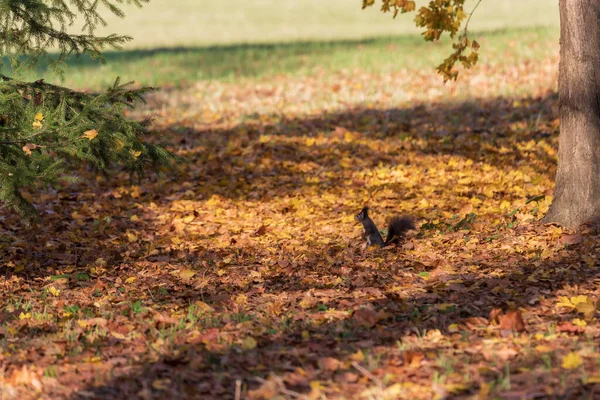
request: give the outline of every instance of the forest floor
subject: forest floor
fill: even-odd
[[[95,178],[90,172],[79,182],[30,196],[42,214],[41,224],[26,226],[16,214],[4,209],[0,218],[1,275],[0,280],[0,377],[2,398],[144,398],[263,399],[598,398],[600,390],[600,351],[598,235],[589,228],[577,233],[537,222],[551,203],[557,156],[557,44],[534,39],[511,44],[495,55],[502,63],[485,62],[444,86],[431,69],[402,68],[381,72],[349,68],[326,73],[261,76],[236,81],[206,80],[154,94],[146,107],[130,115],[136,118],[151,113],[156,117],[155,127],[188,162],[161,177],[151,175],[133,187],[124,173]],[[365,250],[353,216],[367,203],[380,229],[396,213],[413,215],[418,227],[401,244],[385,249]],[[546,49],[530,59],[516,49]]]

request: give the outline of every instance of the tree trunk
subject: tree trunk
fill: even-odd
[[[553,201],[547,214],[544,218],[543,222],[554,222],[568,228],[577,228],[583,223],[589,222],[596,223],[600,222],[600,0],[559,0],[560,18],[560,51],[559,80],[558,84],[560,129],[557,173]]]

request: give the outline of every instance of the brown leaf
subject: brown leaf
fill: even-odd
[[[585,332],[585,327],[579,326],[574,325],[571,321],[565,321],[560,323],[557,327],[559,331],[563,332],[572,333],[581,333]]]
[[[39,393],[42,389],[42,384],[37,375],[28,365],[24,364],[21,368],[13,373],[11,378],[13,385],[22,385],[29,386],[33,388]]]
[[[95,317],[97,318],[94,318],[79,320],[78,323],[81,327],[96,326],[102,326],[102,327],[107,325],[107,319],[99,317]]]
[[[154,315],[154,321],[157,323],[162,323],[168,325],[177,325],[180,321],[176,318],[166,316],[155,310],[151,309],[151,310]]]
[[[500,325],[500,329],[503,331],[511,331],[520,332],[525,331],[525,324],[521,314],[520,310],[510,310],[504,315],[499,315],[498,317]]]
[[[421,366],[421,363],[424,358],[424,354],[422,352],[409,350],[410,351],[405,351],[403,354],[404,365],[409,367],[412,368],[417,368]]]
[[[572,234],[574,235],[563,235],[560,240],[561,244],[578,244],[582,242],[583,240],[583,236],[576,234]]]
[[[262,383],[260,387],[254,390],[248,391],[248,398],[252,400],[257,399],[271,399],[275,397],[278,392],[276,382],[272,379],[268,379]]]
[[[262,236],[266,234],[267,230],[267,226],[263,225],[255,232],[254,236]]]
[[[327,371],[336,371],[340,366],[340,361],[334,358],[330,357],[324,357],[319,360],[319,362],[322,368]]]
[[[358,310],[354,311],[352,318],[357,325],[368,328],[372,327],[377,323],[379,319],[378,314],[372,307],[365,307]]]
[[[494,309],[492,309],[490,313],[490,321],[496,324],[499,324],[499,320],[498,317],[502,314],[502,310],[498,308]]]
[[[343,383],[352,383],[356,382],[359,378],[357,374],[350,372],[345,372],[340,374],[334,379],[338,382]]]
[[[487,319],[480,317],[471,317],[464,320],[464,323],[468,329],[472,330],[477,329],[484,328],[489,325],[489,321]]]

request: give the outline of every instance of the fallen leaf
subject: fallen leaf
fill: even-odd
[[[196,273],[196,271],[189,269],[181,269],[183,270],[179,270],[177,275],[181,278],[187,280],[191,279]]]
[[[504,315],[499,315],[498,318],[500,325],[500,329],[503,331],[508,331],[521,332],[525,331],[525,324],[521,314],[521,310],[510,310]]]
[[[573,352],[569,352],[566,356],[563,357],[561,365],[563,369],[575,369],[582,365],[583,361],[581,357],[578,353]]]
[[[250,336],[248,336],[244,338],[242,342],[242,348],[245,350],[251,350],[257,347],[257,340]]]
[[[327,371],[336,371],[340,366],[340,361],[334,358],[330,357],[324,357],[319,360],[319,362],[322,368]]]
[[[421,363],[425,356],[422,352],[416,351],[405,351],[403,354],[404,365],[409,367],[412,368],[419,368],[421,365]]]
[[[365,307],[358,310],[354,311],[352,318],[356,324],[363,327],[370,328],[374,326],[379,320],[377,312],[371,307]]]

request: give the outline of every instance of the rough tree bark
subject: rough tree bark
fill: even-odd
[[[554,222],[568,228],[577,228],[583,223],[589,222],[596,223],[600,222],[600,0],[559,0],[560,18],[560,51],[559,80],[558,84],[560,129],[557,173],[553,201],[547,214],[544,218],[544,222]]]

